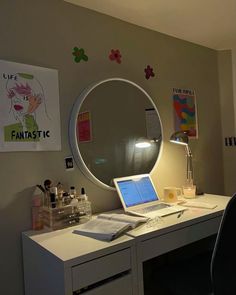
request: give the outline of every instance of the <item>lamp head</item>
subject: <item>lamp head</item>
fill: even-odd
[[[170,138],[170,142],[172,142],[178,144],[186,145],[187,147],[189,140],[189,138],[186,132],[182,131],[178,131],[174,133],[173,133]]]

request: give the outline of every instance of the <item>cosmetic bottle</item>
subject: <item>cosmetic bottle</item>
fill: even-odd
[[[77,209],[79,201],[78,200],[77,195],[76,197],[76,192],[74,187],[71,187],[70,192],[70,197],[71,199],[70,204],[72,207],[72,212],[74,213],[78,211]]]
[[[76,190],[74,186],[71,186],[69,192],[71,199],[74,199],[76,196]]]
[[[49,208],[50,206],[50,189],[52,185],[52,181],[48,179],[47,178],[44,182],[45,195],[44,196],[44,206]]]
[[[32,215],[32,229],[35,230],[39,230],[43,229],[43,213],[42,209],[43,205],[43,194],[41,190],[37,187],[36,186],[32,200],[32,209],[31,207]]]
[[[51,187],[50,190],[50,208],[56,208],[57,206],[57,187]]]
[[[85,219],[90,219],[92,216],[91,202],[89,201],[84,188],[82,188],[81,191],[81,193],[79,197],[79,202],[78,207],[80,214],[84,216],[85,217],[87,218]]]
[[[63,186],[59,181],[57,185],[56,184],[57,190],[57,194],[58,198],[57,202],[58,200],[58,207],[63,207],[63,192],[64,194]]]
[[[68,192],[63,192],[62,201],[62,206],[66,206],[70,204],[71,200],[70,196]]]

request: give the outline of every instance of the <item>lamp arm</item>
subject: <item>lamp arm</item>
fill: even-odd
[[[193,183],[193,172],[192,157],[192,153],[190,148],[187,144],[186,146],[187,162],[187,180],[189,183]]]
[[[192,153],[190,148],[188,144],[186,146],[185,144],[186,150],[186,152],[188,157],[192,157]]]

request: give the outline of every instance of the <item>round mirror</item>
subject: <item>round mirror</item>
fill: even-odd
[[[119,78],[113,78],[98,82],[85,89],[76,101],[72,109],[69,128],[69,139],[74,159],[81,170],[90,180],[99,185],[113,190],[113,178],[139,174],[150,173],[156,163],[161,148],[162,140],[162,127],[159,115],[157,110],[149,95],[138,85],[130,81]]]

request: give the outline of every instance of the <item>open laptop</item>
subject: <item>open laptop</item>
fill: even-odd
[[[114,183],[123,206],[125,212],[139,216],[143,216],[151,218],[158,216],[163,216],[168,215],[186,210],[186,208],[182,206],[176,204],[172,205],[162,202],[159,197],[154,186],[149,174],[144,174],[140,175],[130,176],[128,177],[114,178]]]

